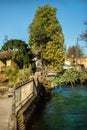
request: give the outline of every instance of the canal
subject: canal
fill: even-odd
[[[74,87],[76,88],[67,87],[55,88],[53,91],[53,93],[52,98],[45,103],[41,103],[40,106],[41,107],[38,107],[31,120],[32,121],[29,121],[27,128],[27,130],[87,130],[87,87],[83,87],[85,86],[81,87]]]

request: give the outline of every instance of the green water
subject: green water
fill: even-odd
[[[61,88],[56,88],[53,90],[53,94],[52,99],[46,102],[45,104],[43,103],[40,105],[41,107],[37,109],[37,110],[34,115],[33,118],[27,128],[27,130],[87,130],[87,87],[79,87],[74,88],[68,87],[63,87]]]

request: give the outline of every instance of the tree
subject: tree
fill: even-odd
[[[64,61],[64,55],[65,51],[64,46],[64,35],[63,35],[61,26],[57,18],[56,17],[56,8],[52,8],[51,6],[47,5],[42,7],[41,8],[40,6],[36,12],[35,16],[29,28],[30,37],[29,42],[30,45],[33,53],[34,53],[35,56],[39,56],[39,58],[43,60],[45,64],[48,64],[46,65],[57,70],[63,65]]]
[[[72,58],[74,59],[79,58],[83,56],[83,53],[80,47],[81,46],[74,45],[76,46],[72,46],[68,48],[67,55],[66,53],[67,58]],[[73,56],[74,57],[72,57],[72,56]]]
[[[24,66],[28,65],[29,64],[30,56],[31,55],[30,50],[28,46],[28,44],[27,44],[23,41],[15,39],[14,40],[10,39],[12,40],[9,40],[5,43],[4,44],[1,49],[1,50],[8,51],[12,51],[13,53],[12,54],[12,58],[17,64],[18,62],[18,65],[22,68]]]
[[[86,29],[84,32],[83,31],[81,35],[80,33],[80,37],[82,41],[83,39],[86,43],[87,45],[87,20],[83,23],[86,25]]]

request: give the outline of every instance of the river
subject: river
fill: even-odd
[[[55,88],[53,91],[53,93],[52,98],[45,103],[41,103],[40,105],[40,109],[39,107],[34,114],[32,119],[29,123],[27,127],[27,130],[87,130],[87,87],[77,87],[73,88],[69,87],[63,87],[59,88]]]

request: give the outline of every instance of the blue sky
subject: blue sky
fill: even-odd
[[[8,38],[8,40],[13,39],[19,39],[25,41],[27,44],[29,36],[28,29],[28,28],[32,21],[34,17],[35,13],[38,8],[38,6],[43,6],[48,4],[52,6],[53,7],[57,8],[57,17],[62,27],[63,32],[65,40],[65,44],[67,48],[70,46],[74,45],[76,44],[77,36],[78,38],[80,33],[81,34],[86,28],[84,24],[83,24],[84,22],[87,18],[87,0],[0,0],[0,49],[3,44],[6,35]],[[81,41],[79,41],[79,43],[82,48],[85,46],[85,42]],[[86,51],[85,47],[83,50]]]

